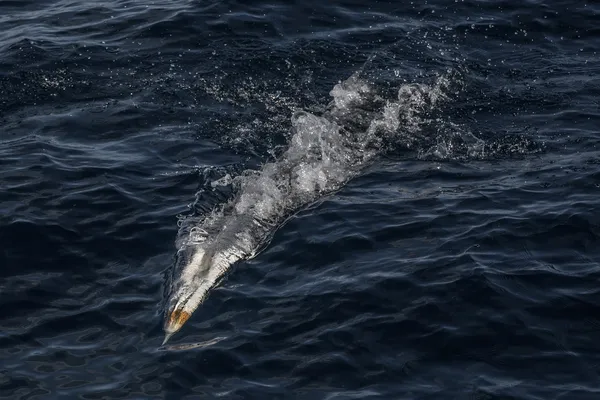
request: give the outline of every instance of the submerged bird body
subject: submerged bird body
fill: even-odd
[[[167,312],[164,325],[165,337],[163,344],[186,323],[192,314],[205,300],[211,289],[215,288],[228,271],[232,265],[241,260],[245,260],[253,257],[260,246],[268,236],[269,230],[266,225],[255,220],[248,215],[231,215],[224,223],[223,229],[213,238],[204,237],[202,243],[185,243],[177,253],[176,273],[172,284],[172,288],[168,301]]]

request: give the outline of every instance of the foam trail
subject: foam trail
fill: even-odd
[[[327,111],[321,117],[304,111],[292,115],[293,134],[287,150],[275,161],[264,165],[262,169],[238,178],[239,188],[235,197],[208,215],[190,230],[182,229],[179,240],[175,275],[170,285],[165,323],[165,342],[182,327],[196,309],[206,298],[210,290],[216,286],[235,262],[254,257],[286,219],[300,208],[340,188],[359,173],[382,152],[382,142],[395,139],[405,124],[407,134],[414,134],[422,111],[426,108],[431,108],[442,99],[446,78],[440,76],[434,85],[405,85],[400,88],[397,99],[386,101],[378,96],[370,86],[355,75],[337,85],[329,92],[333,99]]]

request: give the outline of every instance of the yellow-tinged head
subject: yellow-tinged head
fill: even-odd
[[[168,316],[164,328],[165,334],[165,338],[162,344],[166,344],[170,337],[180,329],[190,317],[192,313],[179,309],[174,309]]]

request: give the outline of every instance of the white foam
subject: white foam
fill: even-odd
[[[330,94],[333,98],[336,108],[341,110],[348,109],[354,104],[359,104],[365,101],[366,97],[371,93],[372,89],[364,82],[360,80],[354,75],[347,80],[337,83],[330,92]]]

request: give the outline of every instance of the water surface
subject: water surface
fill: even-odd
[[[83,398],[384,399],[596,399],[600,394],[598,367],[600,222],[596,214],[599,185],[598,126],[600,7],[591,2],[559,1],[302,2],[160,1],[145,3],[118,0],[88,3],[49,0],[0,3],[0,207],[1,272],[0,281],[0,396],[9,399]],[[365,132],[372,124],[399,121],[372,146],[374,157],[340,186],[280,215],[286,220],[257,257],[237,264],[166,348],[160,348],[169,278],[186,221],[202,220],[240,193],[237,185],[282,158],[294,143],[296,115],[328,116],[332,108],[332,90],[356,75],[372,89],[372,97],[339,122],[351,133]],[[398,104],[385,118],[380,111],[388,104]],[[337,99],[351,99],[352,89]]]

